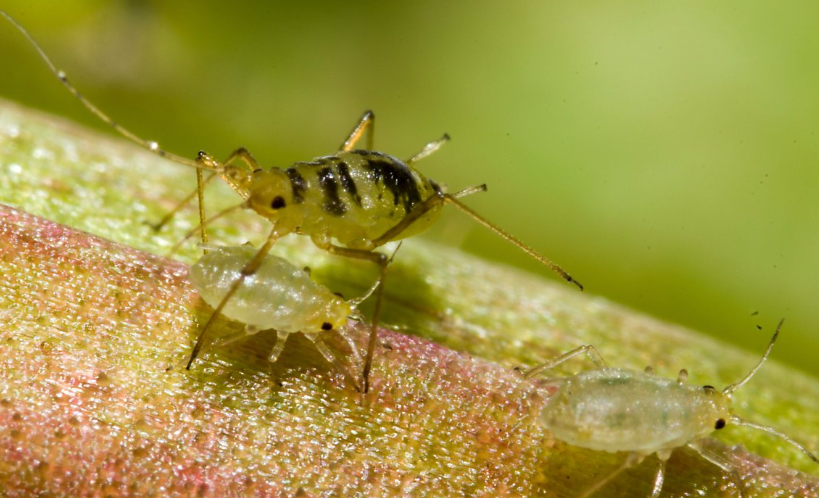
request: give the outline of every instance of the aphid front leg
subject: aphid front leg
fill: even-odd
[[[524,378],[530,378],[540,373],[545,370],[553,368],[581,354],[586,354],[598,368],[606,368],[606,362],[594,346],[590,345],[585,345],[579,347],[551,360],[530,369],[523,373]]]
[[[318,333],[309,333],[305,332],[304,335],[313,342],[316,347],[326,360],[337,368],[354,387],[356,391],[360,391],[359,385],[350,371],[343,363],[339,361],[320,337]]]
[[[189,360],[186,369],[190,370],[193,362],[196,358],[203,345],[205,336],[214,323],[217,317],[222,311],[230,299],[236,292],[248,276],[252,275],[257,270],[279,236],[277,229],[274,227],[271,231],[266,241],[252,259],[242,268],[240,276],[232,285],[212,314],[199,335],[195,344]]]
[[[693,450],[706,460],[722,470],[727,474],[730,475],[739,493],[740,498],[744,496],[743,490],[744,484],[741,476],[738,471],[727,459],[704,446],[701,440],[688,443],[687,446]]]
[[[273,348],[268,355],[268,361],[271,363],[275,363],[283,350],[286,342],[290,334],[288,331],[277,330],[277,340]]]

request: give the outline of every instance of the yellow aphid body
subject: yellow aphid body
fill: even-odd
[[[333,156],[320,157],[309,162],[299,162],[286,169],[272,169],[249,172],[250,180],[237,182],[232,186],[248,201],[249,207],[272,222],[283,233],[289,231],[311,236],[319,247],[327,246],[334,239],[344,246],[356,249],[372,250],[380,237],[408,215],[416,206],[433,196],[443,194],[440,187],[398,158],[374,151],[353,150],[340,152]],[[426,230],[440,215],[440,205],[436,205],[391,240],[403,239]],[[239,175],[231,171],[227,178],[234,178]]]
[[[598,481],[578,497],[585,498],[599,490],[623,471],[640,462],[647,456],[657,455],[658,467],[650,497],[657,498],[663,486],[666,462],[674,450],[684,447],[694,450],[707,460],[738,479],[737,473],[728,460],[702,445],[701,441],[715,431],[730,425],[738,425],[759,429],[779,437],[798,448],[814,461],[819,463],[816,457],[796,441],[772,428],[744,420],[732,413],[732,394],[750,380],[763,364],[772,350],[783,322],[780,322],[763,357],[741,381],[730,385],[720,392],[711,386],[686,385],[687,371],[683,369],[676,380],[656,376],[649,367],[645,372],[608,367],[594,346],[582,346],[528,371],[524,375],[528,378],[583,354],[587,355],[599,368],[562,378],[550,379],[549,385],[555,389],[540,414],[540,423],[558,439],[574,446],[600,451],[628,453],[627,458],[620,467]],[[738,488],[742,494],[742,483],[738,481]]]

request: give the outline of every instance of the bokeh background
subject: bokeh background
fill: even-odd
[[[491,190],[468,200],[469,205],[565,267],[593,293],[725,339],[759,353],[778,318],[788,318],[775,358],[819,375],[819,95],[819,2],[702,1],[682,2],[529,1],[525,2],[361,2],[6,0],[2,6],[28,28],[81,91],[122,124],[174,152],[191,157],[201,148],[221,158],[240,145],[248,147],[262,164],[280,166],[333,152],[365,108],[377,111],[376,148],[406,158],[446,131],[454,140],[419,168],[453,190],[485,182]],[[97,127],[103,127],[63,90],[19,34],[6,22],[0,23],[0,95]],[[454,211],[428,237],[553,278],[549,271]]]

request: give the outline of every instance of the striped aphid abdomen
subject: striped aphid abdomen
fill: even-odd
[[[287,223],[286,218],[293,220],[295,232],[316,237],[336,238],[342,245],[354,248],[372,248],[372,242],[398,223],[411,211],[430,197],[441,192],[437,184],[423,176],[402,161],[392,156],[374,151],[356,150],[318,158],[309,162],[297,162],[283,172],[286,182],[278,180],[283,170],[269,170],[256,173],[255,185],[279,184],[277,195],[261,196],[269,201],[252,206],[270,220],[273,209],[281,223]],[[440,215],[440,204],[428,211],[396,238],[406,238],[427,229]],[[251,200],[262,195],[257,190],[251,194]]]

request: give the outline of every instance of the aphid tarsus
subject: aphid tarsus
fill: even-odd
[[[659,463],[651,494],[652,498],[659,496],[664,480],[666,462],[674,450],[684,447],[691,448],[707,460],[737,478],[737,472],[725,458],[706,448],[701,441],[715,431],[731,425],[752,427],[776,435],[798,448],[814,461],[819,462],[812,453],[788,436],[768,427],[744,420],[732,413],[732,394],[750,380],[766,360],[778,336],[783,320],[779,324],[761,360],[743,379],[719,391],[712,386],[685,385],[688,373],[682,369],[677,379],[657,377],[649,367],[643,372],[628,369],[608,367],[596,348],[590,345],[582,346],[527,371],[524,376],[529,378],[579,355],[586,354],[598,368],[569,376],[550,380],[550,385],[557,388],[540,414],[540,423],[558,439],[574,446],[606,452],[627,452],[628,456],[621,466],[586,490],[579,497],[588,497],[628,468],[639,463],[647,456],[656,455]]]
[[[287,169],[276,168],[262,169],[247,149],[239,147],[223,163],[201,151],[195,161],[164,151],[155,141],[144,140],[115,122],[76,90],[28,32],[4,11],[0,11],[30,41],[51,70],[71,93],[96,116],[130,141],[172,161],[197,169],[198,191],[203,243],[206,239],[202,187],[217,174],[245,200],[239,207],[251,209],[269,220],[273,226],[264,242],[216,307],[214,314],[201,331],[190,357],[188,369],[195,359],[214,320],[247,277],[256,271],[275,242],[289,233],[307,235],[319,247],[337,255],[372,261],[380,266],[381,273],[363,373],[365,392],[368,387],[387,260],[386,256],[373,250],[388,242],[405,238],[427,229],[436,220],[443,204],[452,204],[494,232],[512,243],[582,290],[582,286],[563,269],[510,234],[493,224],[459,201],[460,197],[486,190],[485,184],[450,194],[413,167],[414,163],[433,153],[449,139],[447,135],[427,145],[417,154],[406,161],[372,150],[374,114],[367,110],[333,156],[321,157],[309,162],[296,163]],[[355,145],[367,133],[367,150],[356,150]],[[202,170],[208,170],[213,174],[204,180]]]
[[[245,333],[224,337],[217,343],[225,344],[262,330],[275,329],[277,333],[277,342],[268,356],[269,362],[275,362],[284,348],[285,342],[290,334],[300,332],[313,342],[327,361],[336,366],[358,390],[356,380],[330,350],[320,337],[322,333],[336,331],[349,342],[354,355],[358,356],[356,346],[344,332],[349,318],[358,318],[355,307],[373,292],[378,282],[369,291],[359,298],[348,301],[312,280],[308,270],[299,268],[279,256],[268,254],[252,277],[248,278],[227,305],[223,307],[222,314],[228,318],[245,324]],[[257,250],[249,245],[228,247],[207,246],[208,251],[190,269],[190,279],[204,301],[212,306],[218,305],[249,260],[253,258]]]

